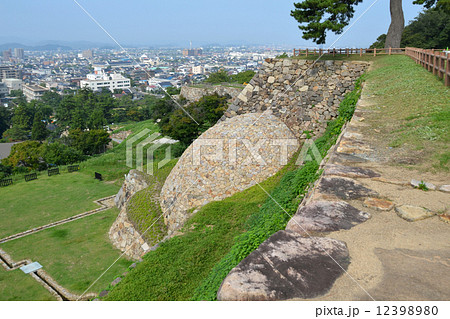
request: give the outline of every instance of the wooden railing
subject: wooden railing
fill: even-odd
[[[414,59],[416,63],[421,65],[444,81],[445,86],[450,86],[450,52],[442,52],[445,50],[430,49],[432,50],[407,47],[408,48],[368,49],[361,48],[357,49],[353,48],[327,49],[293,49],[293,56],[312,56],[333,55],[331,56],[340,55],[345,55],[347,56],[357,54],[360,56],[369,54],[374,56],[381,55],[404,54]]]
[[[394,54],[405,54],[405,48],[399,48],[379,49],[373,48],[375,49],[361,48],[341,48],[337,49],[336,48],[332,49],[293,49],[293,56],[312,56],[316,55],[320,56],[326,54],[334,56],[339,54],[340,55],[346,55],[348,56],[352,54],[358,54],[361,56],[364,54],[370,54],[374,56],[385,54],[389,55]]]
[[[444,80],[445,86],[450,86],[450,52],[444,52],[432,49],[431,50],[414,48],[407,47],[405,50],[405,54],[413,59],[416,63],[421,65],[429,71],[440,78]]]

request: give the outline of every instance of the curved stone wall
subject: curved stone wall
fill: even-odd
[[[218,123],[200,136],[184,153],[166,180],[161,192],[160,203],[170,234],[181,227],[192,214],[193,209],[204,205],[212,201],[218,201],[244,190],[266,179],[274,174],[287,163],[288,159],[298,149],[298,142],[295,136],[287,126],[278,118],[268,112],[258,114],[247,114],[234,117]]]
[[[150,248],[148,244],[146,243],[127,216],[127,202],[137,192],[148,187],[147,181],[145,175],[136,170],[131,170],[125,177],[124,183],[116,196],[115,201],[116,206],[121,210],[117,218],[111,227],[109,233],[109,237],[115,247],[121,250],[128,257],[135,260],[139,260]]]
[[[211,85],[209,86],[205,85],[204,87],[182,86],[180,95],[186,98],[188,101],[193,102],[200,100],[203,96],[210,95],[217,93],[219,95],[230,95],[232,99],[236,98],[240,93],[245,86],[239,87],[231,87],[219,85]]]

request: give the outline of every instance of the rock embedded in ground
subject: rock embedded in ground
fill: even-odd
[[[400,217],[408,221],[412,222],[428,218],[435,215],[434,213],[422,207],[408,205],[404,205],[402,206],[398,206],[394,209]]]
[[[446,223],[450,223],[450,214],[446,213],[439,215],[440,220]]]
[[[377,192],[367,188],[351,179],[342,177],[323,177],[320,182],[318,189],[320,193],[325,194],[333,195],[338,198],[346,200],[353,199],[357,199],[369,196],[378,196]]]
[[[371,208],[382,211],[389,211],[394,207],[394,203],[391,201],[383,199],[369,197],[364,200],[363,205],[365,207]]]
[[[412,178],[411,182],[410,182],[413,187],[418,188],[419,188],[421,184],[425,185],[425,187],[429,190],[435,190],[436,188],[436,186],[434,184],[417,180],[413,179]]]
[[[100,298],[104,297],[110,292],[108,290],[104,290],[100,292],[99,295]]]
[[[113,286],[113,287],[117,285],[122,279],[123,278],[119,277],[117,278],[113,281],[111,282],[111,286]]]
[[[324,171],[324,175],[333,175],[354,178],[369,178],[378,177],[381,175],[371,170],[358,167],[347,166],[343,165],[330,164],[326,166]]]
[[[288,231],[279,231],[273,235],[248,256],[236,267],[230,272],[223,282],[218,292],[218,299],[223,301],[232,300],[286,300],[296,298],[313,298],[327,293],[337,278],[342,275],[349,264],[349,253],[345,243],[334,239],[319,237],[311,237],[305,238]]]
[[[439,191],[450,193],[450,185],[442,185],[439,189]]]
[[[299,207],[298,211],[289,222],[287,225],[286,230],[295,232],[301,235],[312,235],[318,232],[328,232],[337,231],[343,229],[349,229],[358,224],[362,223],[370,218],[370,214],[359,210],[344,201],[333,202],[329,201],[316,201],[305,206]]]

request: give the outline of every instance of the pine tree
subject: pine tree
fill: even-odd
[[[43,117],[42,113],[38,110],[35,114],[33,122],[31,139],[41,141],[45,139],[49,134],[49,132],[46,128],[46,124],[42,121]]]

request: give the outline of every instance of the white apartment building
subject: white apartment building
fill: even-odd
[[[192,73],[195,74],[204,74],[205,72],[204,67],[202,66],[194,66],[192,69]]]
[[[23,92],[28,102],[29,102],[32,100],[40,99],[45,92],[49,90],[45,88],[38,85],[28,85],[24,84],[23,87]]]
[[[14,90],[22,90],[22,80],[18,79],[2,79],[2,82],[8,87],[9,91]]]
[[[88,74],[86,79],[80,81],[80,88],[89,88],[95,91],[100,91],[104,88],[109,89],[112,93],[116,88],[121,90],[126,89],[131,89],[131,84],[130,79],[125,77],[120,74],[107,74],[100,68],[96,67],[93,74]]]

